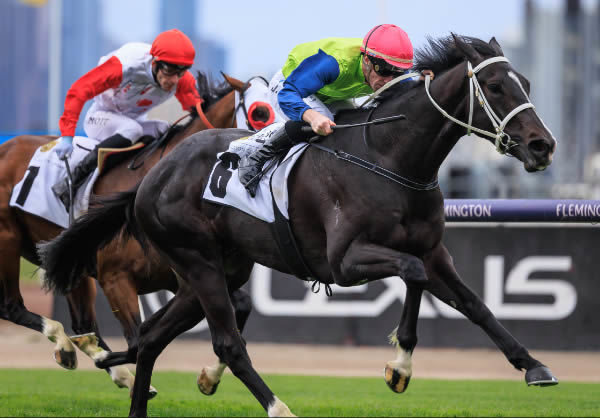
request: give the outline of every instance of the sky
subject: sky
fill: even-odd
[[[281,67],[291,49],[297,44],[332,36],[341,37],[362,37],[375,25],[383,23],[393,23],[403,28],[409,35],[415,48],[423,46],[428,35],[434,37],[447,36],[452,32],[488,40],[494,35],[502,44],[519,42],[523,27],[524,0],[438,0],[416,1],[392,0],[304,0],[300,2],[283,0],[202,0],[196,10],[199,35],[222,45],[228,52],[226,68],[221,69],[234,77],[244,79],[256,75],[269,77]],[[123,43],[136,40],[150,42],[158,32],[158,0],[103,0],[103,28],[117,41]],[[564,0],[535,0],[539,7],[558,9],[563,6]],[[583,0],[584,5],[590,6],[594,0]],[[176,8],[177,0],[170,0]]]

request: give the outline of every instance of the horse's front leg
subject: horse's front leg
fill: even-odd
[[[461,279],[454,267],[452,259],[447,249],[440,243],[436,249],[424,260],[429,281],[425,285],[425,289],[436,297],[459,311],[471,321],[481,327],[501,350],[512,365],[519,370],[526,370],[525,379],[528,385],[548,386],[557,384],[558,380],[547,367],[531,356],[524,346],[515,339],[499,322],[483,302]]]
[[[423,288],[419,285],[409,284],[407,287],[407,291],[400,323],[390,336],[390,342],[396,346],[398,354],[396,359],[387,363],[384,372],[384,377],[386,382],[390,389],[397,393],[402,393],[406,390],[412,375],[412,354],[417,343],[417,324]]]
[[[417,323],[423,286],[428,280],[423,261],[418,257],[382,246],[369,243],[365,244],[356,241],[350,245],[343,258],[339,275],[334,275],[335,284],[348,286],[367,281],[372,281],[392,276],[400,276],[407,284],[407,295],[400,324],[390,338],[399,351],[396,359],[387,363],[385,369],[384,377],[387,384],[393,391],[401,393],[406,390],[412,374],[412,353],[417,342]]]

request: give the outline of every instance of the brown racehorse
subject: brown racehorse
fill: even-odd
[[[40,262],[34,247],[38,242],[51,240],[59,234],[62,228],[46,220],[9,206],[12,189],[24,176],[35,150],[57,137],[22,135],[14,138],[0,146],[0,261],[0,318],[5,319],[43,333],[47,338],[56,343],[54,356],[58,364],[68,369],[76,368],[77,360],[71,339],[65,334],[62,324],[29,311],[24,305],[19,286],[20,255],[38,266]],[[174,273],[167,268],[145,257],[135,239],[111,245],[97,255],[97,279],[105,294],[113,311],[123,328],[129,347],[137,346],[137,329],[141,321],[137,295],[162,289],[176,291],[178,287]],[[234,113],[234,90],[243,91],[248,84],[224,75],[227,82],[219,86],[211,85],[203,74],[198,74],[198,86],[206,111],[204,120],[195,113],[185,126],[174,128],[175,133],[164,147],[158,147],[148,154],[136,170],[127,169],[133,157],[123,161],[100,177],[94,187],[94,193],[104,195],[112,192],[125,190],[136,184],[159,159],[189,135],[207,128],[206,120],[215,127],[231,127]],[[87,277],[67,295],[73,330],[79,334],[89,334],[73,340],[82,350],[96,361],[107,358],[109,348],[101,338],[95,339],[98,332],[94,303],[96,295],[96,288],[93,278]],[[108,369],[113,381],[121,387],[133,387],[133,377],[126,367],[121,366]],[[242,328],[249,313],[248,296],[242,292],[231,297],[241,305],[239,319]],[[261,119],[265,115],[257,114],[254,118]],[[211,386],[207,391],[215,391]]]

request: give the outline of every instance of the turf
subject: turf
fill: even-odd
[[[396,394],[390,391],[381,378],[348,378],[266,375],[264,379],[278,397],[287,404],[294,413],[300,416],[441,416],[600,416],[600,384],[561,382],[559,386],[545,388],[529,387],[522,381],[479,381],[459,380],[451,381],[413,378],[406,394]],[[104,372],[96,371],[83,371],[0,369],[0,416],[126,416],[129,410],[129,398],[126,389],[118,389]],[[153,375],[153,384],[159,391],[159,395],[149,403],[149,416],[266,416],[265,412],[246,388],[231,374],[225,375],[216,394],[209,398],[199,393],[195,384],[196,374],[175,372],[158,372]]]
[[[39,280],[36,273],[38,272],[38,267],[29,262],[22,257],[20,260],[20,280],[26,282],[39,282]]]

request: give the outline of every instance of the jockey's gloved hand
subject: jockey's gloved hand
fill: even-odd
[[[71,154],[73,150],[73,136],[62,136],[59,140],[58,144],[54,147],[54,151],[56,152],[60,160],[68,158]]]

